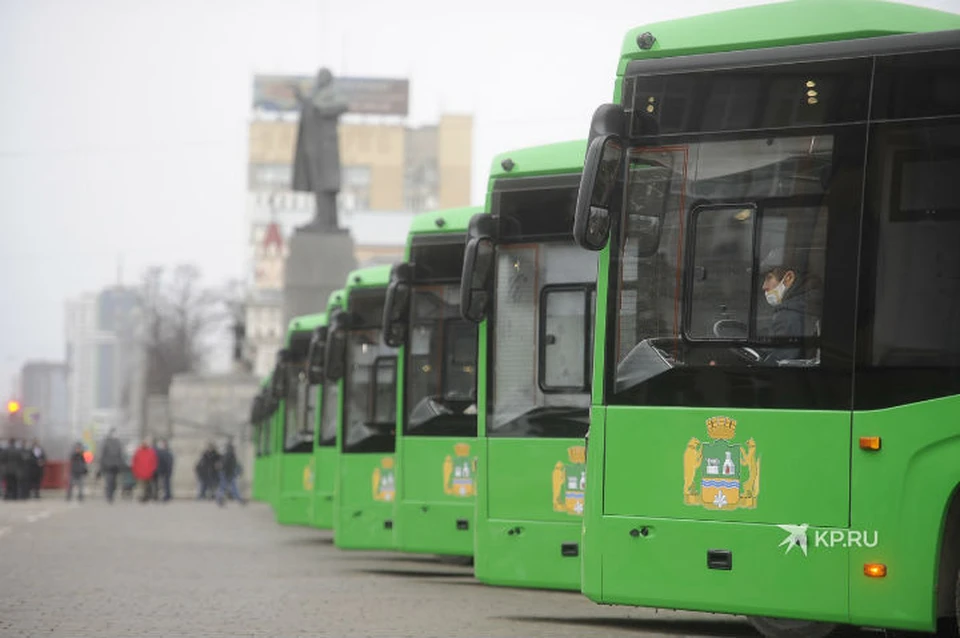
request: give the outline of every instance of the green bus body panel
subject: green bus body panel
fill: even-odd
[[[381,265],[353,270],[347,276],[344,292],[345,297],[344,306],[346,308],[346,299],[348,299],[351,291],[358,288],[385,287],[389,284],[392,265]]]
[[[334,495],[338,462],[338,455],[337,448],[332,446],[316,448],[313,456],[314,462],[313,466],[314,476],[313,506],[311,524],[315,527],[322,529],[332,529],[334,524]]]
[[[560,502],[554,502],[554,474],[558,464],[563,468],[575,465],[578,469],[583,465],[570,458],[569,449],[582,449],[584,441],[577,439],[490,438],[487,442],[488,462],[487,496],[489,517],[496,519],[513,519],[562,523],[569,524],[578,530],[571,541],[576,542],[583,516],[574,502],[577,498],[571,495],[570,506],[566,507],[566,485],[559,495]],[[530,489],[517,490],[519,485]],[[566,509],[560,510],[561,502]]]
[[[454,447],[458,442],[468,445],[471,451],[466,458],[470,463],[477,440],[469,437],[456,439],[434,436],[404,436],[398,415],[396,449],[397,467],[397,497],[394,507],[394,540],[396,548],[406,552],[469,556],[473,554],[474,504],[475,486],[471,484],[469,494],[463,497],[446,494],[444,490],[444,462],[448,455],[454,463],[457,459]],[[470,206],[424,213],[414,216],[409,230],[404,258],[409,260],[411,247],[414,238],[466,233],[471,217],[484,211],[483,207]],[[397,415],[406,414],[405,394],[406,346],[398,348],[397,390]],[[457,529],[458,521],[465,521],[466,529]]]
[[[251,487],[251,499],[260,502],[264,501],[264,488],[263,486],[265,473],[264,460],[262,456],[255,456],[253,467],[254,472]]]
[[[899,34],[928,32],[960,28],[960,16],[931,9],[877,0],[798,0],[724,11],[646,25],[629,30],[623,41],[617,75],[622,77],[630,60],[660,58],[856,39]],[[637,36],[645,32],[651,32],[657,40],[650,50],[641,50],[637,43]]]
[[[770,411],[735,409],[631,407],[607,407],[606,412],[605,443],[607,449],[604,479],[603,513],[612,515],[778,524],[806,523],[814,526],[846,527],[849,521],[850,412]],[[702,475],[708,457],[715,457],[719,466],[731,460],[738,472],[728,478],[739,478],[740,489],[701,488],[699,480],[726,479],[724,475]],[[760,489],[753,505],[739,500],[749,493],[749,469],[741,460],[749,454],[749,442],[754,440]],[[736,420],[735,433],[731,440],[714,439],[708,434],[707,419],[720,416]],[[698,462],[688,444],[695,440],[702,448],[703,463]],[[716,507],[713,495],[730,503]],[[634,468],[629,481],[623,468]],[[695,470],[695,475],[687,477],[688,470]],[[684,494],[688,483],[691,495]]]
[[[566,544],[579,544],[582,519],[573,503],[563,511],[559,511],[561,501],[554,501],[554,473],[558,463],[565,465],[570,462],[568,449],[584,445],[580,439],[488,438],[484,442],[480,478],[481,492],[479,496],[475,570],[478,579],[489,584],[553,589],[578,590],[580,582],[580,562],[578,556],[563,556],[561,549]],[[565,490],[561,497],[566,508]]]
[[[476,213],[483,212],[483,207],[468,206],[457,208],[445,209],[417,214],[413,218],[408,232],[407,249],[406,257],[409,258],[409,249],[412,238],[417,235],[430,235],[466,232],[470,220]]]
[[[312,521],[312,467],[313,455],[309,452],[300,452],[292,453],[283,451],[284,445],[285,428],[280,427],[279,437],[279,467],[278,471],[279,491],[275,505],[275,513],[279,523],[289,525],[310,525]],[[289,322],[284,344],[288,347],[294,334],[304,332],[312,332],[316,327],[326,325],[327,321],[326,312],[295,317]],[[281,420],[286,419],[286,399],[278,410]]]
[[[487,197],[487,210],[490,211],[490,197],[494,182],[499,179],[582,172],[586,147],[586,140],[575,140],[513,150],[496,155],[491,164]],[[514,164],[509,172],[501,164],[509,158]]]
[[[394,546],[392,525],[393,509],[393,495],[381,495],[380,499],[374,499],[375,477],[390,470],[395,461],[394,454],[340,454],[339,471],[339,481],[335,495],[334,541],[336,546],[345,549],[390,549]]]
[[[556,464],[568,458],[568,448],[583,445],[583,439],[511,438],[486,437],[485,424],[489,399],[485,382],[478,386],[479,426],[476,526],[474,550],[476,578],[482,582],[495,585],[571,590],[580,588],[580,561],[578,556],[562,556],[561,545],[580,542],[581,517],[553,511],[552,477]],[[582,171],[586,146],[585,140],[576,140],[514,150],[497,155],[491,165],[487,196],[487,210],[491,210],[493,189],[498,180],[551,175],[578,174]],[[487,325],[485,321],[481,326],[478,343],[478,379],[488,379],[488,350]],[[508,172],[501,164],[508,159],[514,164]]]
[[[334,541],[336,546],[345,549],[390,549],[394,547],[392,523],[394,505],[392,496],[387,500],[374,500],[373,475],[375,469],[384,470],[383,463],[395,465],[394,454],[338,453],[337,476],[334,497]],[[344,304],[346,308],[352,289],[387,287],[392,266],[383,265],[354,270],[348,274],[344,290]],[[343,436],[343,419],[345,395],[343,378],[340,383],[338,419],[338,449]]]
[[[320,529],[333,529],[334,521],[334,494],[339,457],[337,446],[320,446],[316,445],[320,435],[320,418],[323,411],[322,387],[318,387],[314,411],[315,419],[315,443],[311,468],[313,480],[312,499],[312,508],[310,512],[310,525]],[[322,325],[326,325],[332,312],[340,307],[345,296],[345,291],[341,289],[333,292],[329,295]]]
[[[847,549],[837,549],[804,557],[797,546],[788,556],[778,544],[787,536],[778,526],[651,518],[607,516],[600,534],[592,540],[604,546],[602,565],[591,564],[591,571],[602,572],[602,602],[752,615],[781,616],[842,622],[846,620],[847,572]],[[728,571],[708,569],[707,552],[716,548],[732,552],[732,569]],[[646,537],[630,533],[642,527],[649,529]]]
[[[307,474],[314,456],[308,453],[299,453],[295,454],[285,453],[280,455],[279,466],[279,477],[280,481],[279,494],[275,509],[278,522],[287,525],[309,525],[310,521],[311,492]]]
[[[881,436],[881,451],[854,450],[852,457],[852,479],[851,530],[877,531],[878,541],[876,548],[853,547],[850,551],[850,622],[869,624],[875,623],[915,630],[933,630],[934,612],[929,592],[936,583],[944,515],[951,497],[960,485],[960,422],[960,397],[955,396],[877,411],[856,412],[853,416],[853,441],[862,436]],[[888,574],[884,579],[871,579],[863,576],[863,565],[869,561],[887,564]]]
[[[312,332],[317,326],[325,326],[327,323],[327,313],[318,313],[294,317],[289,323],[286,335],[285,345],[289,346],[293,334],[297,332]]]
[[[398,464],[395,538],[397,547],[401,551],[450,555],[473,555],[473,542],[476,478],[473,472],[473,460],[475,456],[476,439],[468,437],[458,438],[431,436],[407,436],[403,438],[402,451],[398,451]],[[455,478],[455,468],[469,468],[469,476]],[[465,522],[465,529],[458,529],[458,521]]]

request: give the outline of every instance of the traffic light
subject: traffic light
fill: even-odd
[[[7,402],[7,410],[10,415],[14,415],[20,412],[21,406],[19,402],[14,399],[12,399]]]

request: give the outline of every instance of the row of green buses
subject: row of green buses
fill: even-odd
[[[279,522],[333,528],[336,546],[472,557],[477,580],[494,585],[575,590],[600,603],[743,614],[764,636],[827,636],[843,624],[956,635],[960,608],[960,15],[873,0],[796,0],[648,25],[626,33],[611,102],[597,108],[586,139],[504,153],[493,161],[483,208],[439,211],[414,218],[403,264],[354,271],[321,314],[296,318],[251,414],[257,448],[254,496],[273,504]]]

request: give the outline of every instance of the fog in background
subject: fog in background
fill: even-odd
[[[210,284],[244,275],[248,229],[245,218],[247,128],[254,73],[313,73],[324,64],[336,75],[406,77],[411,81],[410,125],[433,122],[441,112],[474,114],[473,203],[482,204],[487,173],[493,154],[513,148],[586,136],[593,108],[611,98],[618,52],[626,29],[646,23],[762,2],[746,0],[665,2],[613,0],[586,2],[496,0],[469,4],[436,0],[334,2],[303,0],[0,0],[0,385],[3,394],[25,358],[64,359],[63,312],[65,299],[117,282],[136,283],[147,265],[197,264]],[[912,4],[960,12],[960,0],[916,0]]]

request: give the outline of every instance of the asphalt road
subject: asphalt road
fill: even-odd
[[[374,636],[611,636],[756,636],[743,618],[597,605],[576,593],[521,590],[483,586],[473,579],[471,568],[433,558],[385,552],[346,552],[332,546],[332,532],[276,525],[269,507],[262,504],[217,506],[213,504],[178,500],[169,504],[107,503],[97,499],[79,505],[66,503],[60,494],[47,494],[37,502],[0,502],[0,636]]]

